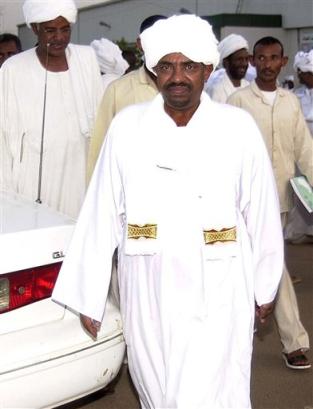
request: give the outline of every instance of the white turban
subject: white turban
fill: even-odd
[[[194,62],[200,62],[206,65],[210,65],[217,66],[219,59],[219,54],[217,48],[217,41],[213,33],[211,25],[206,21],[194,15],[175,15],[166,19],[159,20],[150,27],[143,31],[140,36],[141,42],[145,57],[145,63],[148,69],[153,72],[153,67],[155,67],[161,58],[170,53],[181,53]]]
[[[220,62],[222,62],[224,58],[226,58],[237,51],[241,50],[242,49],[249,49],[249,47],[248,43],[246,39],[240,35],[234,34],[230,34],[221,41],[218,46],[218,50],[220,54]]]
[[[118,45],[107,39],[103,38],[99,40],[93,40],[90,45],[95,50],[96,54],[100,67],[102,73],[109,74],[115,74],[119,76],[123,75],[129,66],[127,62],[122,56],[122,52],[118,46]]]
[[[77,9],[75,4],[73,0],[25,0],[23,7],[23,11],[26,23],[29,28],[32,23],[40,23],[53,20],[60,16],[64,18],[70,23],[75,23],[77,14]]]
[[[311,51],[307,53],[302,51],[298,52],[295,56],[294,63],[294,68],[296,72],[299,68],[299,70],[303,72],[309,72],[313,73],[313,48]]]

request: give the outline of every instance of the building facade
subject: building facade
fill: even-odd
[[[135,42],[141,21],[152,14],[162,14],[167,16],[183,13],[193,13],[205,17],[211,22],[218,37],[220,39],[233,32],[244,35],[249,42],[251,48],[256,40],[266,35],[271,35],[279,38],[284,45],[287,54],[290,58],[290,62],[286,69],[284,74],[292,73],[292,62],[294,54],[300,49],[306,51],[313,48],[313,0],[307,0],[171,0],[75,0],[79,10],[77,24],[73,27],[72,41],[81,44],[89,44],[92,40],[104,37],[114,41],[124,39],[128,42]],[[19,33],[24,49],[32,47],[35,43],[35,39],[31,31],[24,25],[22,10],[23,0],[0,0],[0,32],[8,32]]]

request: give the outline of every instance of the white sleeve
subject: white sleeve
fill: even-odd
[[[101,152],[82,207],[70,246],[67,253],[52,295],[53,299],[81,313],[99,321],[102,321],[111,276],[112,258],[114,251],[121,241],[123,228],[124,200],[121,177],[116,154],[113,131],[111,127]]]
[[[256,125],[250,116],[250,126],[245,126],[244,132],[247,132],[246,145],[246,158],[242,172],[241,187],[241,201],[240,205],[243,216],[245,220],[250,239],[253,257],[255,292],[255,298],[258,306],[272,301],[275,297],[281,277],[283,269],[283,240],[278,197],[274,178],[270,161],[261,135]]]

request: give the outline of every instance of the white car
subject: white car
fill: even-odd
[[[124,357],[125,345],[123,337],[120,313],[113,303],[108,301],[104,320],[96,341],[92,340],[82,329],[77,315],[52,301],[50,296],[75,225],[74,221],[49,209],[44,205],[28,202],[14,195],[0,192],[0,408],[51,408],[77,399],[105,387],[118,373]]]

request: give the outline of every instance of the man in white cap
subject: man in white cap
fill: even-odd
[[[226,103],[228,97],[238,89],[249,85],[249,83],[245,78],[249,64],[249,55],[248,51],[249,47],[246,39],[240,35],[236,34],[231,34],[226,37],[219,43],[218,48],[220,55],[220,62],[225,69],[222,75],[208,87],[207,91],[213,100],[217,102]]]
[[[103,87],[103,91],[105,91],[109,84],[113,81],[121,77],[126,71],[129,67],[128,62],[123,58],[121,50],[118,45],[111,41],[105,38],[101,38],[100,40],[93,40],[90,45],[95,51],[100,68],[102,77]]]
[[[143,408],[211,409],[216,408],[250,408],[250,365],[256,300],[257,312],[262,322],[271,311],[282,268],[282,241],[278,205],[271,167],[261,136],[252,118],[243,111],[211,101],[203,91],[203,86],[218,61],[217,43],[209,23],[194,15],[181,15],[158,21],[140,35],[147,68],[156,74],[160,93],[150,102],[129,106],[115,116],[110,127],[94,173],[69,251],[52,297],[80,312],[83,325],[94,337],[102,319],[110,277],[113,250],[118,247],[118,271],[124,334],[127,346],[129,369]]]
[[[36,200],[72,217],[77,217],[84,197],[86,184],[86,161],[90,134],[101,95],[101,76],[95,53],[91,47],[70,44],[71,28],[76,19],[77,10],[73,0],[25,0],[23,9],[26,22],[37,36],[38,45],[7,60],[2,67],[0,75],[1,119],[1,143],[5,146],[3,154],[7,165],[4,182],[6,187],[32,200]]]
[[[296,54],[294,61],[294,68],[298,75],[299,80],[302,86],[296,89],[295,93],[298,97],[300,101],[303,113],[313,138],[313,49],[309,52],[305,52],[301,51]]]
[[[276,181],[280,202],[282,226],[286,226],[288,218],[288,213],[293,207],[292,189],[289,180],[294,177],[297,165],[301,173],[307,177],[310,184],[313,184],[313,141],[301,110],[300,104],[296,96],[291,92],[277,86],[277,79],[282,69],[286,64],[289,58],[284,55],[284,48],[281,42],[276,38],[270,36],[259,39],[254,45],[252,61],[257,70],[257,77],[249,86],[232,94],[226,102],[244,109],[251,114],[259,126],[270,156]],[[305,353],[309,346],[309,337],[300,319],[296,296],[287,268],[285,264],[274,313],[283,347],[283,358],[288,368],[299,370],[304,369],[309,369],[311,365]]]
[[[309,52],[300,51],[295,55],[294,62],[294,68],[297,73],[301,86],[295,89],[294,93],[299,99],[306,122],[311,132],[311,136],[313,137],[313,49]],[[313,214],[309,214],[304,208],[300,201],[296,197],[295,205],[291,211],[290,211],[288,223],[286,227],[285,234],[286,239],[287,239],[294,243],[309,242],[313,242]]]

